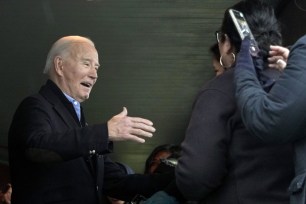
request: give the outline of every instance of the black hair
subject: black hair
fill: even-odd
[[[260,56],[262,56],[265,62],[269,54],[270,45],[282,45],[282,38],[279,24],[274,13],[274,9],[262,0],[244,0],[227,9],[225,13],[221,28],[221,32],[227,35],[230,39],[231,43],[235,46],[237,53],[239,52],[241,44],[241,40],[239,35],[230,16],[229,11],[230,8],[237,10],[243,13],[257,43],[260,50]]]
[[[170,157],[174,158],[178,158],[180,155],[181,147],[179,145],[171,144],[166,144],[162,145],[155,147],[146,160],[145,164],[145,168],[144,173],[147,174],[149,173],[149,170],[153,160],[154,160],[154,157],[160,152],[165,151],[170,153],[171,154]]]

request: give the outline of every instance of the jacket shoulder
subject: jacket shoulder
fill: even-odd
[[[213,78],[203,85],[200,90],[199,93],[200,94],[206,91],[211,90],[222,93],[229,96],[229,97],[234,99],[235,84],[234,83],[234,71],[235,70],[231,69],[222,74]]]

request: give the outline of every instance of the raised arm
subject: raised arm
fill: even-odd
[[[267,142],[277,143],[291,141],[299,138],[298,131],[306,131],[304,126],[306,119],[306,107],[305,103],[306,99],[306,36],[297,41],[291,50],[286,68],[279,79],[268,93],[263,90],[256,76],[255,70],[252,59],[248,51],[249,44],[249,40],[247,39],[242,42],[241,50],[238,57],[235,71],[236,95],[239,107],[240,107],[243,120],[246,126],[251,133],[256,136]]]

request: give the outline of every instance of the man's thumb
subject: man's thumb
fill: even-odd
[[[127,108],[125,107],[123,107],[123,111],[122,112],[117,115],[119,116],[123,116],[121,117],[127,116],[128,112],[127,113]]]

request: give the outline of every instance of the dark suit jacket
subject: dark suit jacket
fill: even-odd
[[[32,204],[50,203],[73,204],[98,204],[102,193],[106,193],[114,197],[129,200],[138,193],[146,196],[150,195],[164,186],[170,181],[171,177],[133,175],[127,176],[123,170],[116,164],[111,161],[107,156],[110,151],[110,144],[108,140],[108,132],[107,125],[103,124],[87,126],[82,112],[81,122],[78,120],[72,104],[68,101],[60,90],[52,81],[48,80],[45,86],[42,87],[38,94],[26,98],[19,106],[14,116],[9,132],[9,158],[13,190],[12,199],[12,203],[17,204],[23,204],[27,203]]]
[[[176,178],[178,187],[188,200],[197,200],[207,204],[289,204],[289,195],[287,188],[293,176],[293,168],[292,149],[291,145],[267,145],[257,138],[250,135],[243,124],[241,118],[240,111],[237,107],[235,96],[234,75],[234,69],[230,69],[221,75],[208,82],[201,90],[194,105],[189,125],[187,130],[185,139],[182,144],[182,150],[176,171]]]
[[[290,53],[287,66],[282,75],[272,88],[269,93],[264,92],[261,87],[256,76],[255,69],[248,51],[248,40],[243,41],[236,67],[235,75],[237,100],[242,111],[242,117],[246,126],[253,135],[268,143],[288,143],[293,142],[295,146],[295,172],[296,176],[292,181],[289,189],[291,193],[291,204],[304,204],[306,201],[306,187],[305,189],[306,178],[306,102],[306,35],[298,40],[292,47]]]

